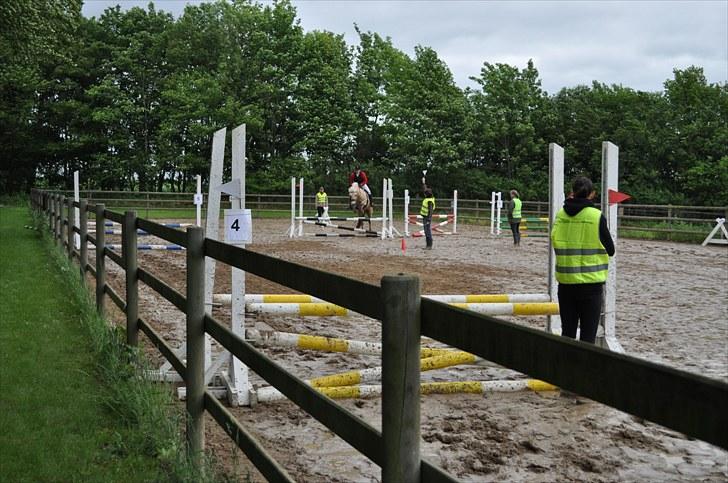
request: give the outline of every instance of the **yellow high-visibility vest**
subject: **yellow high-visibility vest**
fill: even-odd
[[[599,238],[599,230],[601,211],[592,207],[583,208],[576,216],[569,216],[563,208],[557,213],[551,237],[556,257],[556,278],[559,283],[568,284],[602,283],[606,281],[608,273],[609,257]]]
[[[522,216],[521,212],[522,204],[521,200],[519,198],[515,198],[513,199],[514,207],[511,216],[514,219],[520,219]]]
[[[422,206],[420,211],[420,215],[424,217],[426,217],[429,213],[428,208],[428,204],[432,202],[432,211],[434,214],[435,208],[435,198],[433,197],[423,198]]]
[[[324,208],[327,204],[327,194],[325,193],[317,192],[316,195],[316,200],[317,206],[324,206]]]

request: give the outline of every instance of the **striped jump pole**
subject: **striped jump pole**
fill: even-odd
[[[120,235],[122,234],[122,230],[114,229],[110,229],[108,230],[104,230],[104,233],[108,235]],[[145,231],[141,230],[137,230],[137,235],[140,236],[151,236],[151,234]],[[91,233],[96,233],[96,231],[92,229],[87,232]]]
[[[352,312],[345,308],[334,304],[323,302],[325,303],[246,303],[246,311],[252,313],[263,313],[287,315],[312,316],[348,316]]]
[[[300,294],[245,294],[245,303],[326,303],[325,300],[310,295]],[[231,305],[232,296],[229,294],[213,294],[213,303],[224,305]]]
[[[551,301],[549,294],[473,294],[469,295],[424,295],[421,297],[444,303],[543,303]]]
[[[487,315],[505,315],[524,316],[547,315],[556,315],[560,312],[558,303],[548,302],[550,303],[450,303],[449,305]]]
[[[328,303],[250,303],[245,305],[247,311],[252,313],[309,316],[348,316],[354,313],[343,307]],[[461,303],[455,302],[450,305],[488,315],[507,315],[522,316],[545,315],[554,315],[559,313],[558,303],[547,302],[539,303]]]
[[[160,223],[161,227],[162,226],[173,228],[184,228],[188,227],[197,226],[193,223]],[[120,224],[116,222],[110,221],[106,221],[104,224],[105,227],[111,227],[120,226]],[[97,225],[92,220],[87,223],[95,227]]]
[[[339,352],[352,354],[381,356],[382,348],[381,343],[309,335],[283,332],[253,329],[246,329],[245,335],[247,339],[261,345],[268,346],[288,347],[307,350],[314,350],[324,352]],[[420,348],[420,357],[425,358],[445,354],[454,351],[450,349],[424,347]]]
[[[137,250],[154,251],[158,250],[175,251],[181,251],[186,249],[179,245],[141,244],[137,246]],[[108,244],[104,247],[117,251],[121,250],[122,244]]]
[[[375,367],[356,371],[352,371],[315,378],[308,381],[309,384],[314,387],[324,387],[347,386],[378,381],[381,379],[382,367]],[[465,364],[474,364],[478,359],[475,355],[462,351],[451,351],[433,356],[420,359],[420,370],[424,372],[434,370]]]
[[[449,382],[441,382],[421,383],[420,390],[421,395],[436,394],[482,394],[498,392],[513,392],[529,390],[536,392],[557,390],[557,387],[541,380],[533,379],[523,379],[521,380],[473,381]],[[349,385],[351,386],[328,387],[316,387],[317,391],[333,399],[346,399],[372,397],[381,395],[382,390],[381,385]],[[256,393],[257,402],[271,402],[285,400],[285,396],[275,390],[270,390],[266,387],[259,389]]]
[[[547,294],[493,294],[447,295],[437,294],[435,295],[422,295],[422,297],[427,299],[445,303],[523,303],[550,302],[550,296]],[[302,294],[245,294],[245,303],[328,303],[324,300],[310,295]],[[212,302],[223,305],[229,305],[231,302],[231,294],[215,294]]]

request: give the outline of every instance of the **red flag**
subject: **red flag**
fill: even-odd
[[[401,243],[401,249],[403,254],[407,253],[406,252],[406,243],[405,238],[402,238]]]
[[[608,190],[609,202],[610,205],[614,204],[618,204],[623,202],[631,198],[631,196],[611,189]]]

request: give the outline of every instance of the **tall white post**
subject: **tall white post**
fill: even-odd
[[[495,192],[491,192],[491,203],[490,224],[490,234],[493,235],[495,234],[495,212],[496,194]]]
[[[457,190],[454,190],[453,195],[452,210],[453,208],[453,228],[452,233],[455,234],[457,233],[457,224],[458,202],[458,194]]]
[[[409,194],[409,190],[405,189],[404,192],[404,212],[403,210],[404,218],[404,233],[405,237],[409,237],[409,219],[408,210],[410,199]]]
[[[222,183],[223,168],[226,136],[226,127],[214,132],[211,160],[211,166],[208,191],[208,201],[206,213],[205,237],[219,240],[219,227],[221,196],[221,192],[217,189]],[[212,303],[216,265],[216,260],[206,256],[205,261],[205,303],[207,312],[212,315]],[[209,338],[206,334],[205,349],[205,363],[206,371],[211,365],[211,347]]]
[[[196,206],[196,226],[201,226],[201,213],[202,203],[201,180],[201,176],[197,174],[196,179],[196,194],[194,202]]]
[[[564,193],[564,151],[562,147],[554,143],[549,143],[549,179],[550,193],[549,210],[548,241],[548,285],[549,293],[552,302],[558,302],[558,287],[555,275],[555,267],[556,261],[550,236],[557,212],[561,209],[565,198]],[[561,321],[559,315],[550,315],[547,321],[547,330],[554,334],[561,335]]]
[[[299,181],[299,217],[298,236],[301,237],[303,236],[303,208],[304,198],[303,200],[304,194],[304,178],[300,176]]]
[[[387,189],[388,185],[387,182],[387,178],[383,178],[382,187],[382,212],[381,235],[381,239],[385,239],[387,230],[387,216],[388,212],[387,205]]]
[[[79,171],[74,171],[74,200],[77,204],[80,200],[80,196],[79,177]],[[80,227],[80,208],[74,208],[74,226]],[[80,235],[76,233],[74,235],[74,245],[76,250],[80,250]]]
[[[391,178],[389,178],[388,181],[387,197],[388,201],[388,238],[394,238],[393,213],[393,198],[394,194],[393,187],[393,183]]]
[[[609,204],[609,190],[618,191],[618,178],[619,150],[617,146],[605,140],[602,144],[602,175],[601,210],[605,217],[616,250],[617,246],[618,232],[617,218],[619,204]],[[607,283],[605,285],[603,311],[600,322],[603,330],[603,338],[598,337],[597,343],[616,352],[625,352],[616,337],[615,329],[616,315],[616,299],[617,253],[612,257],[610,257]]]
[[[292,176],[291,181],[291,222],[289,232],[289,237],[291,238],[295,237],[295,220],[296,198],[295,200],[296,194],[296,178]]]
[[[245,190],[246,139],[246,125],[243,124],[232,130],[232,181],[238,180],[240,187],[240,199],[231,195],[231,209],[236,210],[245,210]],[[249,405],[250,401],[250,395],[248,379],[248,368],[230,353],[228,365],[228,396],[230,404],[234,406]],[[231,330],[243,340],[245,337],[245,271],[232,267],[232,276]]]

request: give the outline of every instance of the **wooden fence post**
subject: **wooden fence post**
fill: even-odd
[[[61,198],[59,194],[56,193],[54,203],[54,237],[56,244],[62,248],[62,234],[61,230],[62,226],[61,205]]]
[[[382,467],[382,483],[412,483],[420,481],[420,303],[420,289],[418,277],[401,275],[395,276],[386,276],[382,278],[381,283],[383,310],[382,329],[382,436],[384,452],[384,463]]]
[[[137,243],[137,218],[136,211],[126,211],[122,228],[122,256],[124,261],[126,288],[126,317],[127,323],[126,332],[128,345],[134,347],[138,346],[138,282]]]
[[[190,459],[199,469],[204,450],[204,403],[205,341],[204,318],[205,314],[204,295],[205,264],[204,247],[204,230],[200,227],[192,227],[187,229],[187,250],[186,254],[187,274],[186,328],[187,335],[186,364],[186,376],[187,443]]]
[[[74,233],[73,229],[74,225],[74,210],[73,203],[74,201],[72,197],[66,197],[67,211],[67,241],[68,255],[69,261],[73,261],[74,245],[73,241],[74,237]]]
[[[100,203],[96,205],[96,302],[97,312],[103,317],[105,314],[104,300],[105,284],[105,233],[104,204]]]
[[[80,253],[79,258],[81,281],[85,286],[86,283],[85,275],[88,262],[88,243],[87,239],[88,229],[88,216],[87,212],[88,206],[86,199],[80,199],[80,215],[79,219],[80,237]]]
[[[46,207],[48,219],[48,228],[52,235],[54,227],[53,218],[53,202],[52,195],[47,193],[43,193],[46,199]]]

